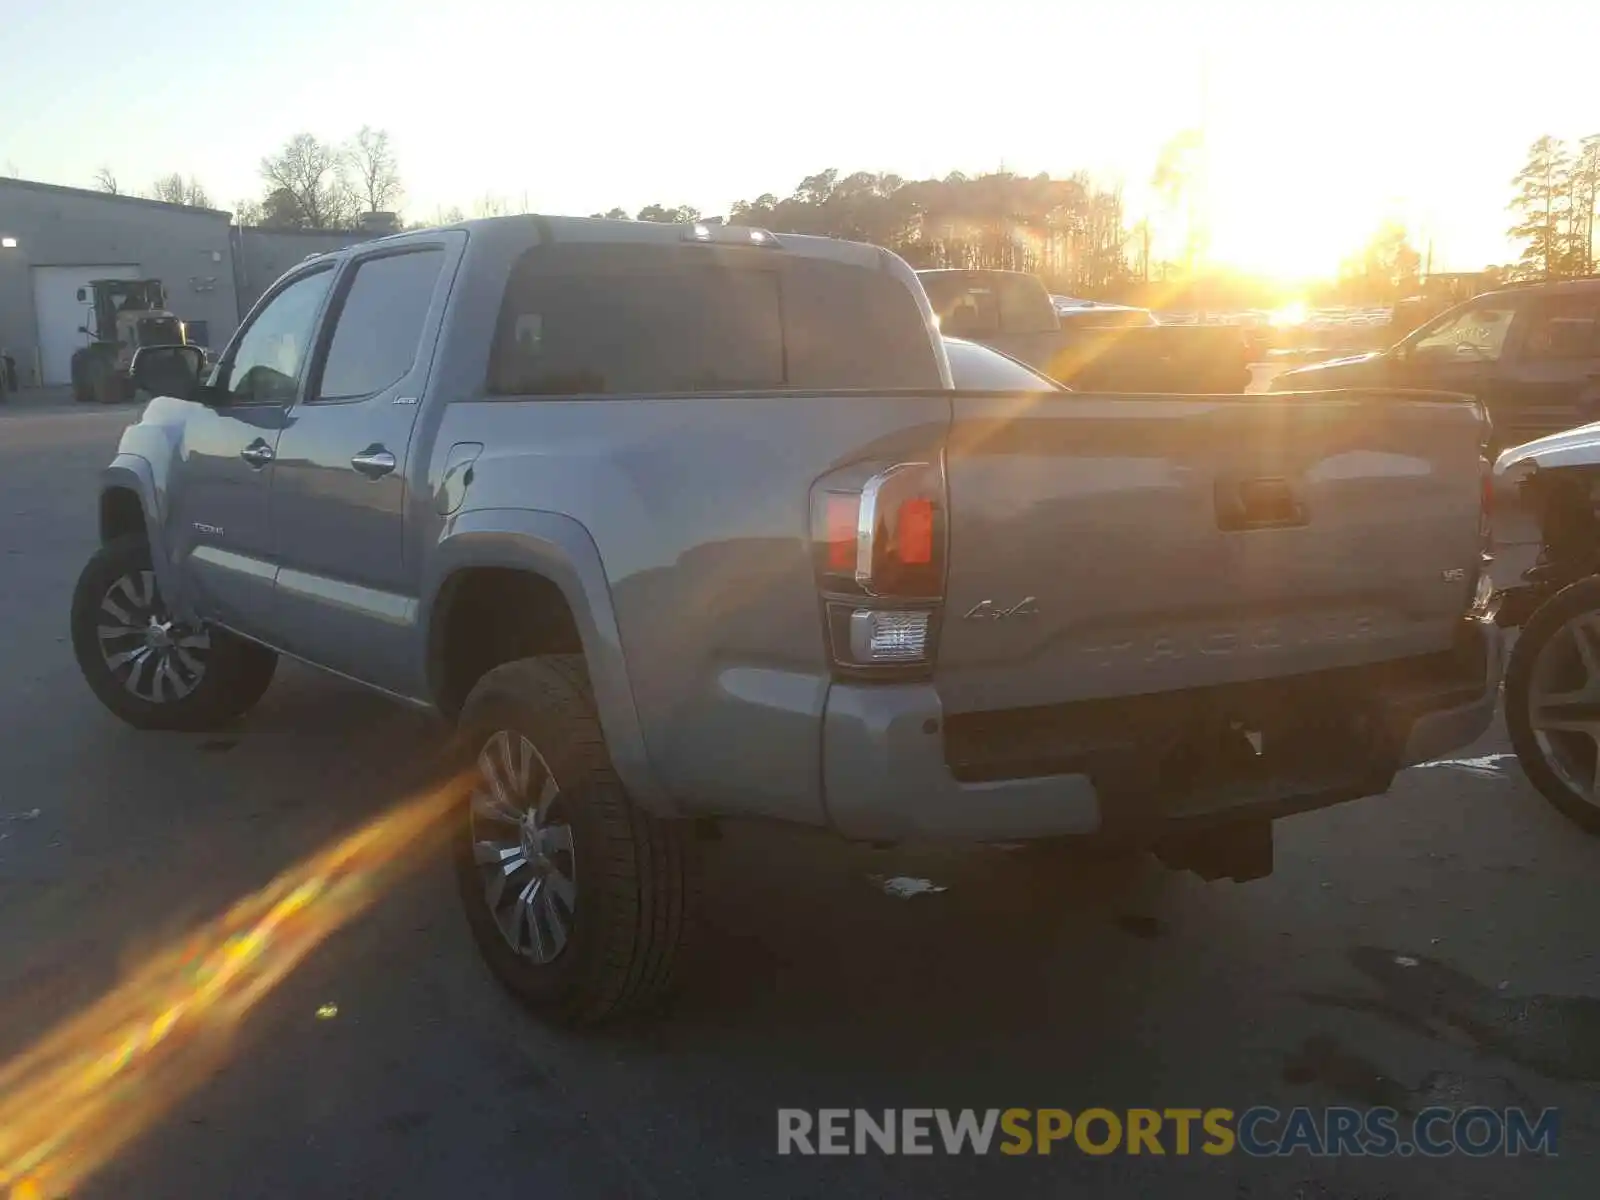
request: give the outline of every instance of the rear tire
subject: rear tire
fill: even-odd
[[[95,393],[96,400],[103,404],[116,404],[124,402],[128,397],[127,386],[128,380],[116,368],[113,363],[103,362],[101,370],[96,380]]]
[[[112,540],[94,554],[81,572],[72,601],[71,630],[74,652],[85,680],[106,709],[137,729],[204,731],[222,727],[255,705],[270,684],[277,663],[276,653],[221,630],[189,627],[173,622],[157,587],[146,542],[132,534]]]
[[[540,1015],[566,1025],[588,1025],[652,1005],[670,993],[692,928],[698,897],[698,876],[692,825],[649,816],[631,802],[610,763],[581,656],[560,655],[518,661],[490,670],[472,690],[464,704],[460,724],[463,746],[474,758],[479,779],[460,821],[454,856],[465,916],[481,952],[499,982]]]
[[[85,358],[83,369],[84,387],[91,401],[98,403],[109,403],[110,377],[113,373],[111,363],[99,354],[91,354]]]
[[[1508,662],[1504,693],[1505,721],[1518,759],[1529,780],[1554,807],[1589,834],[1600,835],[1600,578],[1588,578],[1567,586],[1539,607],[1523,627]],[[1596,734],[1550,726],[1589,722]],[[1581,693],[1582,699],[1555,701],[1552,697]]]

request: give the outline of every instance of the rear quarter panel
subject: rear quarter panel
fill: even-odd
[[[435,479],[450,445],[466,441],[483,443],[460,514],[438,528],[442,537],[477,513],[515,509],[566,515],[587,530],[603,563],[633,699],[653,773],[681,811],[728,811],[822,824],[820,741],[829,674],[810,550],[808,502],[812,482],[830,470],[866,458],[939,454],[950,423],[949,398],[939,393],[875,396],[830,394],[729,398],[483,400],[451,404],[435,441]]]

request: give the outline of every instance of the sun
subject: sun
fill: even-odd
[[[1322,139],[1308,135],[1294,111],[1260,111],[1252,128],[1224,127],[1214,131],[1208,146],[1209,166],[1199,207],[1209,231],[1209,262],[1286,284],[1335,278],[1343,261],[1366,245],[1385,220],[1403,216],[1403,204],[1390,193],[1390,181],[1381,168],[1359,174],[1330,172],[1328,150]]]

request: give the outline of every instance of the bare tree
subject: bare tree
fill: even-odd
[[[352,188],[363,210],[369,212],[392,211],[403,194],[397,160],[390,143],[388,131],[363,126],[345,151],[345,157],[353,177]]]
[[[102,166],[96,171],[95,182],[97,189],[111,195],[121,195],[121,188],[119,182],[109,166]]]
[[[242,226],[258,226],[263,224],[263,205],[258,201],[250,199],[242,199],[235,202],[234,206],[235,224]]]
[[[192,177],[186,180],[181,174],[175,172],[169,175],[160,177],[153,182],[148,194],[149,198],[171,203],[199,207],[211,207],[211,202],[208,193],[198,181]]]
[[[269,186],[269,196],[283,195],[294,205],[300,227],[321,230],[349,228],[353,223],[360,202],[346,183],[344,156],[334,147],[307,133],[296,134],[277,154],[264,157],[261,162],[261,175]]]
[[[473,204],[473,216],[481,218],[503,216],[510,212],[509,204],[502,198],[491,193],[487,193]]]

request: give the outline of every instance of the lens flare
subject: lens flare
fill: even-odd
[[[417,857],[414,851],[438,838],[444,817],[464,794],[466,779],[462,778],[404,803],[294,867],[178,943],[159,950],[111,993],[49,1032],[0,1069],[0,1192],[13,1200],[66,1195],[206,1078],[228,1055],[230,1038],[243,1016],[321,942],[371,905]]]

